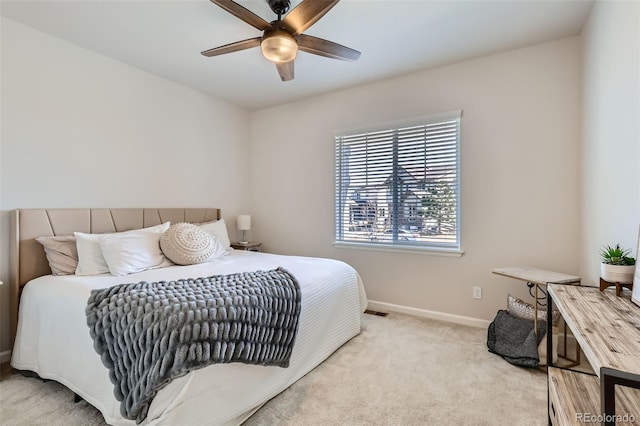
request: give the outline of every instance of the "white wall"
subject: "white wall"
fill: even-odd
[[[255,217],[252,238],[262,240],[266,250],[280,253],[324,256],[344,260],[354,266],[362,276],[370,299],[422,309],[489,320],[505,305],[508,292],[524,297],[527,293],[523,283],[490,274],[494,267],[525,265],[574,274],[578,274],[580,96],[581,78],[580,39],[575,37],[427,71],[252,113],[251,156],[252,213]],[[458,258],[334,248],[334,151],[333,130],[362,127],[378,123],[462,109],[461,171],[462,244],[465,254]],[[472,300],[472,286],[483,286],[483,301]]]
[[[10,209],[41,207],[221,207],[228,222],[235,223],[234,216],[248,207],[248,174],[245,167],[249,148],[248,113],[231,105],[91,52],[4,18],[2,22],[2,48],[0,202],[0,281],[8,282],[8,218]],[[8,325],[9,288],[5,285],[0,288],[0,352],[9,349]]]
[[[599,250],[603,245],[620,243],[623,247],[632,249],[635,256],[640,217],[640,3],[632,1],[596,1],[583,32],[583,143],[581,155],[582,207],[582,239],[580,272],[588,283],[596,285],[599,278]]]
[[[237,213],[253,213],[252,239],[263,241],[267,251],[344,259],[359,270],[372,300],[488,320],[504,305],[507,292],[526,297],[524,284],[490,274],[492,267],[524,264],[594,278],[594,252],[600,244],[613,240],[634,247],[638,216],[640,194],[638,121],[629,117],[638,117],[638,71],[637,4],[596,3],[583,40],[576,37],[425,71],[250,114],[229,105],[2,18],[2,58],[0,167],[0,280],[8,281],[8,210],[20,207],[154,206],[221,205],[230,225]],[[465,254],[457,258],[333,248],[334,131],[462,108],[462,244]],[[601,206],[601,198],[594,198],[607,169],[622,173],[631,194],[617,192],[613,205],[624,205],[622,214]],[[0,288],[0,352],[8,348],[8,287]],[[625,154],[600,162],[602,155],[612,155],[608,146],[623,143]],[[483,286],[483,301],[472,300],[471,286]],[[580,149],[581,132],[585,134],[585,149]],[[585,67],[584,85],[581,81],[581,67]],[[611,139],[611,131],[624,134]]]

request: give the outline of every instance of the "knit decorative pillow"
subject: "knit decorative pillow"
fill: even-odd
[[[535,310],[534,306],[508,293],[507,304],[507,312],[514,316],[530,320],[533,320],[535,316]],[[547,314],[545,306],[537,311],[538,320],[546,321]],[[553,310],[552,317],[552,322],[554,326],[558,323],[560,316],[560,312],[557,310]]]
[[[160,247],[165,256],[175,263],[181,265],[188,265],[206,262],[215,256],[217,249],[217,242],[212,236],[197,225],[182,222],[171,225],[169,229],[164,233],[160,239]]]

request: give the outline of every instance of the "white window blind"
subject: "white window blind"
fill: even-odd
[[[385,128],[362,131],[342,132],[336,135],[336,201],[335,205],[336,241],[391,246],[409,246],[419,248],[460,249],[459,218],[459,153],[461,112],[457,111]]]

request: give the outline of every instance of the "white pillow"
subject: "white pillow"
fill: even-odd
[[[110,273],[109,268],[103,256],[100,246],[100,242],[105,236],[114,234],[90,234],[78,232],[73,232],[76,239],[76,243],[78,255],[78,265],[75,272],[76,275],[96,275]],[[117,234],[122,234],[141,231],[157,233],[161,234],[169,228],[171,222],[167,222],[162,224],[138,230],[127,231]]]
[[[177,264],[182,265],[190,265],[200,263],[208,262],[226,254],[226,250],[215,236],[211,233],[194,224],[188,223],[178,223],[173,225],[160,237],[160,247],[165,256]]]
[[[76,243],[78,255],[78,264],[75,273],[77,275],[96,275],[110,272],[100,249],[100,240],[105,234],[87,234],[78,232],[74,232],[76,239]]]
[[[103,236],[100,242],[101,251],[110,273],[115,276],[122,276],[146,270],[164,267],[174,264],[166,258],[160,248],[160,239],[163,234],[159,232],[152,232],[141,230],[137,231],[112,234]]]
[[[221,220],[211,222],[207,222],[198,224],[201,228],[217,237],[218,240],[226,250],[231,247],[230,239],[229,239],[226,225],[223,219],[219,219]]]

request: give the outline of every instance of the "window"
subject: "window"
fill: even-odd
[[[335,206],[336,242],[368,245],[460,251],[459,216],[459,152],[461,111],[457,111],[398,125],[363,131],[342,132],[336,135],[336,202]]]

